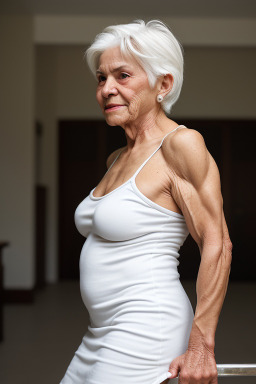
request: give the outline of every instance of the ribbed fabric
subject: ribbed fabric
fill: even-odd
[[[90,193],[78,206],[75,213],[75,221],[78,231],[87,238],[82,249],[80,259],[80,282],[81,296],[90,316],[90,325],[60,384],[159,384],[168,378],[168,369],[172,360],[186,351],[194,314],[191,304],[180,282],[177,267],[180,247],[188,236],[188,231],[183,215],[169,210],[153,202],[140,192],[135,183],[135,177],[147,162],[162,145],[164,139],[171,131],[164,137],[159,146],[146,160],[129,180],[106,195],[99,197],[93,195],[94,188]],[[170,379],[170,383],[176,383],[178,379]],[[107,172],[108,172],[118,158],[119,154]]]

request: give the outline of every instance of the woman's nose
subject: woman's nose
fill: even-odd
[[[117,95],[118,91],[116,87],[115,81],[113,79],[109,78],[105,81],[104,87],[103,85],[102,90],[102,95],[106,98],[107,98],[111,95]]]

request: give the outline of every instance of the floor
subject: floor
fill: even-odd
[[[58,384],[66,371],[68,365],[80,343],[88,325],[88,314],[81,300],[78,282],[62,282],[54,285],[49,285],[44,289],[37,292],[34,304],[9,304],[4,306],[5,340],[0,345],[0,384]],[[217,364],[234,363],[256,363],[256,282],[246,283],[240,282],[236,283],[232,282],[229,287],[219,321],[216,336],[216,345],[215,352]],[[237,378],[219,378],[219,384],[256,384],[256,377]],[[182,282],[194,308],[196,302],[195,283],[188,281]]]

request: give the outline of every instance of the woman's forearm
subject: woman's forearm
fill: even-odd
[[[223,241],[219,247],[215,237],[215,246],[209,239],[204,242],[201,253],[201,261],[198,274],[197,283],[197,304],[187,349],[185,353],[172,361],[169,368],[173,378],[179,376],[181,382],[187,383],[194,382],[217,383],[217,369],[214,351],[215,343],[215,333],[217,326],[219,316],[226,293],[230,271],[231,257],[231,251],[232,247],[230,241]]]
[[[205,242],[201,252],[201,261],[198,273],[196,286],[197,296],[197,302],[193,324],[190,337],[190,347],[198,343],[204,343],[206,347],[213,351],[215,344],[215,334],[219,317],[226,293],[227,289],[230,271],[230,267],[232,258],[232,246],[229,238],[224,236],[223,242],[218,245],[208,244]]]

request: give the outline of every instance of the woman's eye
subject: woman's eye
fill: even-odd
[[[100,75],[98,77],[98,82],[106,81],[104,80],[106,79],[105,76],[101,75]]]
[[[124,79],[128,77],[129,77],[129,75],[125,73],[122,73],[121,76],[122,79]]]

